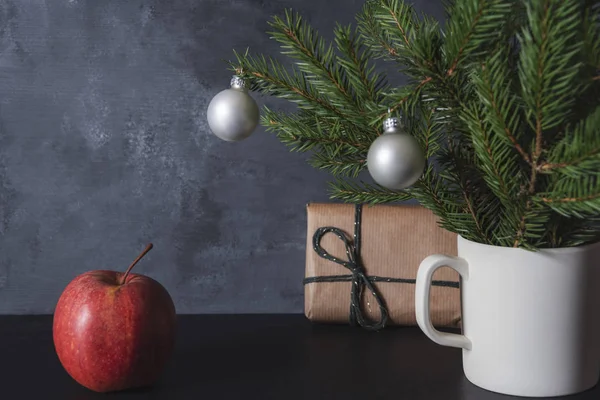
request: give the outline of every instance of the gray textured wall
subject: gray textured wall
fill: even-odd
[[[350,23],[363,0],[155,0],[0,0],[0,313],[51,313],[64,286],[78,274],[91,269],[124,269],[150,240],[157,246],[135,270],[158,279],[171,292],[179,313],[232,312],[301,312],[305,241],[305,203],[326,200],[326,174],[309,168],[303,155],[292,154],[274,137],[260,129],[249,139],[240,143],[226,143],[211,135],[205,122],[206,108],[212,96],[228,86],[230,74],[222,60],[231,58],[233,47],[274,54],[278,49],[265,33],[270,16],[289,6],[303,13],[320,31],[329,32],[335,21]],[[418,1],[419,9],[440,14],[439,0]],[[283,104],[270,99],[258,98],[259,103],[279,107]]]

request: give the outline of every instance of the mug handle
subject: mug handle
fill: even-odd
[[[468,279],[468,263],[464,259],[457,257],[435,254],[424,259],[421,263],[418,270],[416,281],[416,288],[415,309],[417,322],[422,331],[433,341],[441,345],[471,350],[472,343],[465,335],[441,332],[434,328],[430,316],[430,293],[432,277],[436,270],[443,266],[447,266],[458,272],[463,280]]]

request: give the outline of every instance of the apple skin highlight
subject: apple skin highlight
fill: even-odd
[[[146,276],[132,273],[128,274],[106,270],[97,270],[83,273],[70,282],[61,295],[55,310],[53,322],[53,339],[56,352],[61,363],[70,376],[81,385],[96,392],[108,392],[150,386],[158,380],[173,351],[176,331],[176,310],[169,293],[158,281]]]

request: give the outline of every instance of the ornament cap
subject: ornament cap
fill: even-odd
[[[237,75],[233,75],[230,82],[230,85],[232,89],[245,90],[247,90],[247,84],[246,80],[242,78],[243,77]]]
[[[401,126],[400,119],[396,117],[389,117],[384,120],[383,124],[383,128],[384,132],[390,131],[394,131]]]

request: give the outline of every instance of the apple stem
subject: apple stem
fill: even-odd
[[[122,279],[121,284],[122,285],[126,283],[126,280],[130,272],[135,265],[153,248],[153,244],[149,243],[144,250],[132,263],[128,268],[125,273]]]

